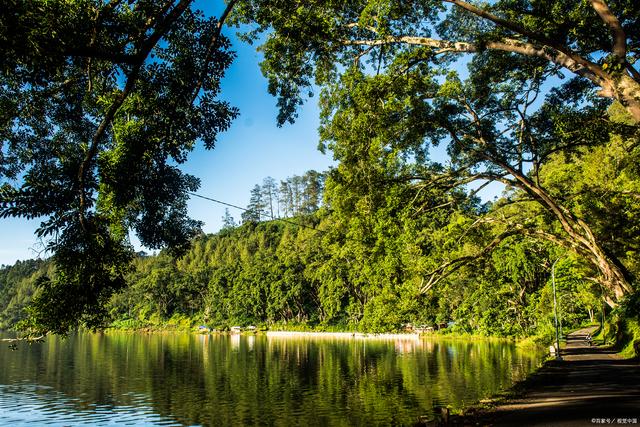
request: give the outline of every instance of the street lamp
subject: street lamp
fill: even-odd
[[[557,306],[556,294],[555,277],[555,267],[560,258],[557,258],[554,262],[552,266],[552,283],[553,291],[554,313],[555,328],[556,350],[556,360],[563,360],[560,354],[559,339],[559,329],[558,325]]]

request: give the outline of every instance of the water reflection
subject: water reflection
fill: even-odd
[[[412,424],[419,415],[429,414],[435,404],[460,408],[510,385],[531,370],[539,360],[538,355],[519,351],[511,343],[476,341],[446,341],[434,339],[324,339],[253,336],[219,336],[172,334],[107,333],[73,335],[67,339],[49,338],[42,344],[21,346],[13,352],[3,345],[0,350],[0,419],[11,424],[50,423],[60,425],[76,424],[169,424],[236,425],[257,424],[280,425],[313,425]]]

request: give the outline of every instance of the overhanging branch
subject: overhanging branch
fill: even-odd
[[[392,44],[401,44],[430,47],[438,49],[433,54],[452,53],[475,53],[487,49],[515,53],[527,56],[542,58],[567,69],[574,73],[590,80],[595,84],[602,86],[603,80],[599,67],[573,54],[569,55],[552,47],[547,46],[539,47],[529,43],[507,38],[497,41],[489,41],[481,46],[472,43],[435,39],[426,37],[402,35],[403,36],[389,36],[377,39],[342,40],[341,43],[346,46],[378,46]]]
[[[583,58],[566,46],[559,44],[555,41],[544,36],[542,32],[529,30],[515,22],[499,17],[487,11],[467,2],[460,0],[442,0],[445,2],[450,3],[488,21],[492,22],[498,26],[507,29],[528,39],[539,43],[552,49],[578,65],[588,69],[591,73],[603,79],[605,76],[601,68],[597,65]],[[570,68],[571,71],[576,72]]]
[[[612,52],[622,64],[627,61],[625,60],[627,51],[626,36],[624,31],[617,17],[613,14],[604,0],[589,0],[592,6],[605,24],[609,27],[613,41]]]
[[[509,229],[496,237],[487,245],[475,254],[460,257],[442,264],[437,268],[428,274],[429,278],[419,291],[422,295],[425,293],[440,281],[455,271],[473,261],[485,256],[495,249],[502,241],[511,236],[518,234],[522,232],[521,226],[516,226]]]
[[[79,167],[77,176],[79,187],[79,220],[83,230],[87,230],[85,218],[85,213],[87,208],[86,193],[85,185],[88,171],[97,153],[99,144],[103,137],[107,128],[114,118],[117,112],[133,89],[138,78],[141,69],[146,59],[152,50],[163,36],[168,32],[173,24],[185,11],[193,0],[181,0],[162,21],[157,26],[154,32],[142,44],[135,55],[136,63],[128,75],[124,88],[111,104],[93,136],[89,147],[82,162]]]

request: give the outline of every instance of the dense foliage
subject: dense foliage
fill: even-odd
[[[49,265],[46,261],[38,260],[30,260],[26,261],[18,261],[14,266],[4,266],[0,267],[0,306],[2,309],[0,313],[0,329],[15,327],[17,323],[25,317],[24,309],[31,299],[37,290],[40,278],[47,274]]]
[[[635,292],[635,279],[627,258],[583,211],[564,192],[555,192],[543,183],[544,167],[554,155],[569,155],[582,147],[597,147],[607,143],[613,129],[629,148],[637,142],[640,116],[640,74],[634,65],[638,47],[639,4],[628,1],[499,1],[480,6],[460,0],[398,1],[391,0],[298,2],[294,11],[278,0],[240,2],[239,19],[260,24],[256,31],[270,32],[262,46],[265,56],[262,67],[280,107],[280,122],[295,120],[297,109],[314,83],[320,86],[322,115],[321,140],[341,164],[350,190],[356,193],[371,185],[369,174],[393,161],[402,163],[405,171],[392,178],[456,188],[473,182],[480,187],[496,181],[516,189],[510,205],[537,205],[545,223],[555,223],[557,227],[540,228],[540,217],[490,216],[492,221],[503,223],[496,236],[499,241],[515,233],[534,234],[573,251],[592,264],[593,273],[603,285],[612,306]],[[492,250],[495,244],[491,243],[473,255],[443,261],[438,273],[448,273]],[[446,146],[451,162],[441,167],[429,158],[433,146]],[[622,107],[619,117],[607,116],[608,97],[616,99]],[[436,169],[444,176],[435,180],[429,172]]]
[[[44,278],[31,308],[33,328],[64,333],[79,320],[90,326],[101,324],[104,304],[114,291],[122,287],[133,255],[127,236],[132,229],[147,247],[184,250],[198,231],[201,223],[188,218],[186,204],[189,192],[197,189],[200,181],[178,169],[198,141],[212,149],[218,133],[226,129],[238,111],[218,98],[220,80],[233,58],[227,39],[220,34],[222,18],[208,17],[194,7],[192,0],[169,2],[153,0],[121,1],[53,1],[11,0],[0,10],[0,55],[4,58],[0,67],[0,219],[8,216],[43,220],[36,233],[44,239],[57,267],[53,276]]]
[[[198,317],[213,324],[298,322],[322,325],[347,325],[369,330],[397,329],[405,322],[455,322],[459,329],[502,334],[529,334],[549,327],[549,273],[555,264],[569,322],[593,318],[603,299],[611,307],[637,307],[640,189],[640,73],[634,63],[639,52],[640,5],[635,0],[497,1],[482,5],[458,0],[388,0],[329,1],[231,0],[220,19],[204,17],[189,1],[34,2],[13,1],[2,15],[2,91],[0,216],[46,217],[38,233],[49,238],[55,268],[37,278],[3,285],[5,301],[24,301],[9,289],[34,287],[26,326],[35,331],[65,332],[78,323],[99,327],[108,316],[158,322],[177,314]],[[312,172],[277,183],[269,178],[254,188],[240,227],[228,212],[219,235],[197,237],[199,224],[186,216],[186,198],[199,181],[177,169],[198,139],[211,148],[219,131],[226,129],[237,111],[217,99],[220,79],[233,56],[219,28],[232,8],[234,22],[255,25],[245,38],[263,41],[263,70],[280,109],[279,124],[294,120],[308,89],[321,88],[320,147],[332,153],[338,165],[325,175]],[[149,248],[170,248],[157,257],[136,259],[126,239],[132,229]],[[505,187],[502,197],[484,205],[476,195],[492,182]],[[433,147],[445,148],[449,158],[441,163],[433,160]]]
[[[192,327],[203,323],[214,328],[253,325],[281,328],[305,327],[373,331],[401,330],[407,323],[432,326],[452,322],[458,332],[508,336],[549,335],[553,331],[551,280],[551,265],[560,257],[555,269],[561,320],[566,327],[598,319],[603,308],[603,289],[588,278],[589,266],[585,261],[544,240],[515,234],[503,239],[485,257],[475,257],[477,250],[495,239],[497,224],[477,225],[489,214],[502,211],[509,205],[506,198],[487,205],[462,193],[428,189],[410,182],[388,179],[385,184],[358,195],[344,189],[343,167],[327,173],[324,205],[295,216],[272,220],[267,211],[262,221],[247,219],[239,226],[227,211],[225,227],[217,234],[198,236],[184,256],[177,259],[166,252],[154,256],[138,255],[124,289],[108,302],[109,317],[120,327]],[[50,262],[24,262],[1,270],[2,324],[9,327],[25,315],[18,311],[35,290],[39,277],[50,273]],[[473,261],[428,284],[429,274],[446,258],[462,257],[472,253]],[[310,192],[316,181],[297,176],[281,182],[308,182],[299,188],[301,194]],[[259,188],[261,197],[268,195],[274,180],[267,178]],[[599,153],[576,154],[576,165],[583,164]],[[284,203],[288,197],[278,192],[276,199]],[[378,172],[391,174],[389,165]],[[321,175],[311,171],[306,178]],[[590,177],[589,184],[599,184]]]

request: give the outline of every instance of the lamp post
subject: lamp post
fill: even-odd
[[[562,310],[559,310],[560,313],[558,317],[559,329],[559,338],[563,340],[563,328],[562,324],[563,318],[563,314]],[[563,305],[562,301],[567,295],[568,294],[563,294],[559,296],[558,300],[559,304],[557,305],[561,306]]]
[[[557,306],[556,294],[555,277],[555,267],[560,258],[557,258],[554,262],[552,266],[552,283],[553,291],[554,313],[555,329],[556,351],[556,360],[563,360],[560,354],[559,339],[559,329],[558,325]]]

